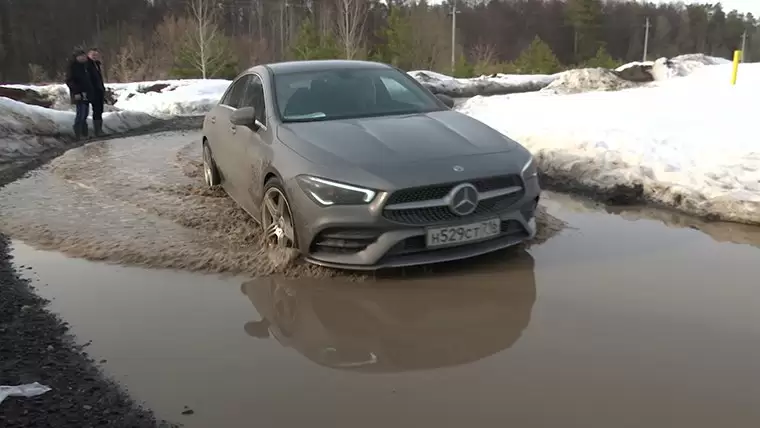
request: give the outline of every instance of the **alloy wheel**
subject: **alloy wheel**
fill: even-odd
[[[211,161],[209,158],[208,148],[204,148],[203,155],[203,165],[204,179],[207,185],[207,186],[211,187],[213,183],[212,182],[212,177],[213,173],[211,165]]]
[[[276,187],[272,187],[265,192],[263,203],[262,216],[262,224],[264,231],[264,236],[267,243],[270,247],[289,248],[295,248],[296,246],[294,223],[291,211],[287,200],[283,193]]]

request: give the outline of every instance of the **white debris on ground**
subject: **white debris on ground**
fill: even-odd
[[[760,223],[760,148],[756,131],[747,126],[756,120],[757,110],[752,108],[760,97],[760,64],[741,64],[737,86],[730,86],[731,64],[694,67],[689,76],[660,82],[644,87],[613,92],[591,92],[568,95],[551,95],[544,92],[490,97],[475,97],[458,108],[522,143],[534,153],[542,170],[549,176],[565,181],[577,187],[605,191],[616,188],[641,188],[645,199],[676,208],[696,215],[755,224]]]
[[[9,396],[24,397],[28,398],[40,395],[53,390],[49,387],[36,382],[35,383],[12,386],[0,385],[0,404]]]
[[[528,92],[537,91],[551,83],[558,75],[518,75],[498,74],[491,76],[482,76],[474,78],[456,78],[435,72],[423,70],[409,71],[408,74],[417,80],[424,86],[434,93],[447,95],[453,97],[470,97],[478,95],[495,95]]]

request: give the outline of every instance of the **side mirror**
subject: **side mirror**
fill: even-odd
[[[436,97],[441,101],[449,108],[453,108],[455,104],[454,99],[444,94],[436,94]]]
[[[244,107],[239,109],[232,113],[230,117],[230,121],[233,125],[240,126],[246,126],[257,131],[258,127],[255,115],[255,109],[252,107]]]

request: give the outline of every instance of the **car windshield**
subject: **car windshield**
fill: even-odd
[[[443,110],[436,98],[413,82],[401,72],[394,69],[371,69],[343,69],[275,74],[274,79],[275,95],[279,112],[283,122],[300,122],[419,113]]]

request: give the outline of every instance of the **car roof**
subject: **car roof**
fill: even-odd
[[[388,65],[377,62],[353,60],[305,60],[301,61],[293,61],[265,64],[265,67],[269,68],[273,74],[286,74],[300,72],[307,72],[312,71],[316,72],[321,71],[341,69],[385,69],[392,68]]]

